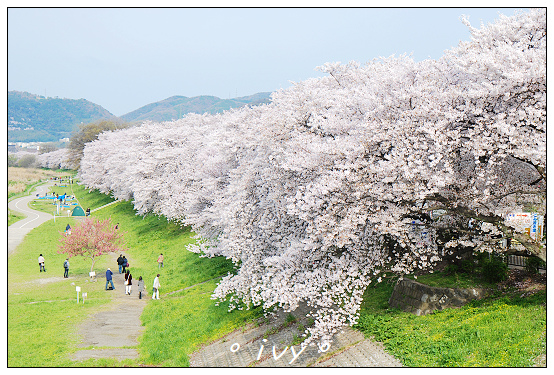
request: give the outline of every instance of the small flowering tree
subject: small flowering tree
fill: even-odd
[[[96,257],[105,254],[119,251],[123,251],[125,247],[124,242],[123,233],[116,229],[112,223],[111,219],[101,220],[94,218],[85,218],[80,225],[76,226],[72,231],[71,235],[63,236],[60,240],[61,244],[59,253],[66,253],[70,257],[78,255],[92,259],[91,270],[92,273]]]

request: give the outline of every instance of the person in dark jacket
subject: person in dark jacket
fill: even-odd
[[[132,282],[132,276],[128,269],[125,274],[125,293],[126,295],[130,295],[131,294]]]
[[[68,258],[65,259],[67,260],[65,260],[63,265],[64,267],[64,278],[68,278],[69,264]]]
[[[113,290],[115,290],[115,288],[112,280],[112,276],[113,274],[109,267],[106,272],[106,281],[105,290],[108,290],[108,283],[110,283]]]
[[[125,256],[123,256],[122,265],[122,270],[124,274],[126,271],[126,267],[128,267],[128,261]]]
[[[121,253],[118,259],[117,258],[117,262],[119,269],[119,274],[123,273],[122,272],[123,262],[123,257]]]

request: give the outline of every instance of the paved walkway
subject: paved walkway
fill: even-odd
[[[137,287],[138,279],[133,279],[132,291],[130,296],[125,294],[124,275],[118,273],[116,266],[111,270],[114,272],[113,279],[115,290],[105,291],[113,296],[107,309],[99,312],[89,318],[80,326],[79,333],[82,338],[78,348],[87,348],[75,352],[70,359],[80,361],[92,358],[114,358],[118,360],[138,358],[139,354],[135,348],[138,344],[137,340],[144,328],[141,324],[140,317],[150,295],[145,296],[141,299],[138,298]],[[98,282],[105,286],[105,274],[98,276]],[[109,254],[113,258],[111,263],[116,264],[117,254]]]
[[[291,314],[297,319],[292,323],[287,323],[289,313],[281,312],[270,318],[260,325],[251,325],[244,329],[237,330],[219,340],[209,344],[192,354],[190,360],[191,367],[340,367],[402,367],[401,363],[383,350],[381,345],[369,339],[365,339],[362,333],[346,327],[334,336],[332,344],[328,347],[319,348],[316,344],[307,346],[303,349],[300,343],[294,343],[302,334],[301,330],[307,323],[306,314],[308,310],[304,307],[297,310]]]
[[[51,181],[37,187],[29,196],[18,198],[8,202],[8,208],[14,211],[16,211],[26,216],[26,218],[16,222],[8,227],[8,255],[12,253],[23,240],[24,238],[32,229],[53,218],[53,215],[46,213],[34,210],[28,207],[29,202],[30,202],[36,198],[36,194],[44,195],[54,183]]]

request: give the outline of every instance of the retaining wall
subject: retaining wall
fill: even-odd
[[[454,307],[460,307],[475,299],[479,299],[485,296],[487,292],[483,289],[460,289],[432,287],[425,285],[409,279],[403,279],[398,281],[389,300],[390,307],[397,308],[418,315],[425,315],[437,310]]]

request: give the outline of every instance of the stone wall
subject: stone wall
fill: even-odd
[[[403,279],[398,281],[389,300],[390,307],[397,308],[418,315],[425,315],[437,310],[454,307],[460,307],[472,300],[484,297],[487,292],[483,289],[460,289],[432,287],[425,285],[409,279]]]

